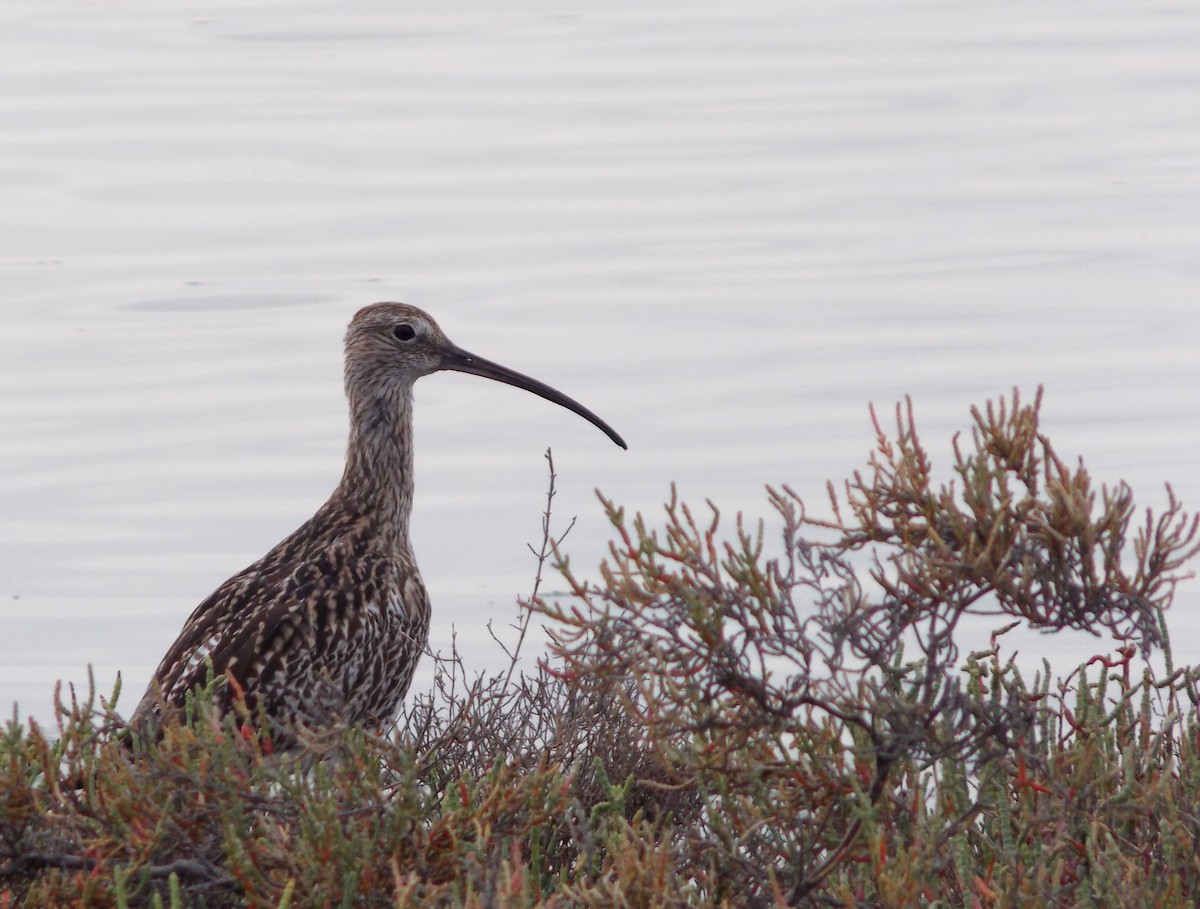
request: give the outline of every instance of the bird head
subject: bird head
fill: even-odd
[[[383,302],[363,307],[353,318],[346,333],[346,384],[349,397],[364,396],[377,400],[407,393],[417,378],[442,370],[451,370],[484,377],[523,389],[570,410],[597,426],[617,445],[627,449],[626,443],[606,422],[574,400],[544,383],[466,351],[452,343],[430,315],[416,307],[401,303]]]

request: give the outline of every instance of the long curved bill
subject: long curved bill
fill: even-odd
[[[619,434],[596,414],[574,400],[546,384],[457,347],[453,345],[444,355],[441,368],[487,378],[523,389],[572,411],[590,422],[601,430],[616,444],[626,450],[628,446]]]

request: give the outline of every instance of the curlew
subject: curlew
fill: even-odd
[[[529,391],[585,417],[624,449],[624,440],[594,413],[550,386],[463,350],[451,342],[428,314],[404,303],[376,303],[355,314],[345,335],[345,387],[350,409],[350,431],[344,473],[332,495],[310,519],[261,558],[222,584],[194,610],[161,662],[131,721],[136,729],[155,725],[164,711],[184,705],[187,693],[205,682],[210,669],[229,681],[216,692],[218,710],[228,711],[239,691],[256,715],[261,712],[283,739],[292,723],[317,728],[339,723],[385,727],[396,715],[427,641],[431,606],[408,540],[413,493],[413,385],[418,378],[444,369],[498,380]]]

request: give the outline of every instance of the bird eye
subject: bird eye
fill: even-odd
[[[412,325],[407,323],[402,323],[397,325],[392,329],[392,333],[395,338],[403,342],[412,341],[416,335],[416,331]]]

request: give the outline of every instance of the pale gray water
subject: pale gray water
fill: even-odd
[[[568,546],[578,566],[595,565],[608,535],[592,487],[634,508],[656,509],[675,480],[686,498],[765,515],[763,483],[788,482],[817,501],[825,482],[858,468],[873,441],[865,407],[913,394],[926,440],[941,455],[972,405],[1018,386],[1046,385],[1045,427],[1066,456],[1084,455],[1098,480],[1128,479],[1146,504],[1161,504],[1163,482],[1200,507],[1200,12],[1192,3],[754,2],[456,4],[452,13],[411,13],[395,2],[120,3],[5,0],[0,22],[0,700],[44,716],[55,678],[82,679],[90,661],[106,688],[119,668],[135,696],[194,603],[306,518],[337,482],[345,430],[340,384],[340,332],[356,307],[397,298],[429,308],[458,343],[561,387],[608,419],[631,443],[627,454],[579,419],[514,390],[462,376],[435,376],[419,385],[416,547],[435,602],[435,640],[445,645],[452,622],[476,653],[484,622],[530,588],[544,488],[543,449],[552,444],[560,473],[559,520],[580,516]],[[1177,659],[1200,661],[1196,583],[1185,585],[1174,617]],[[1030,636],[1021,646],[1064,663],[1101,645]]]

